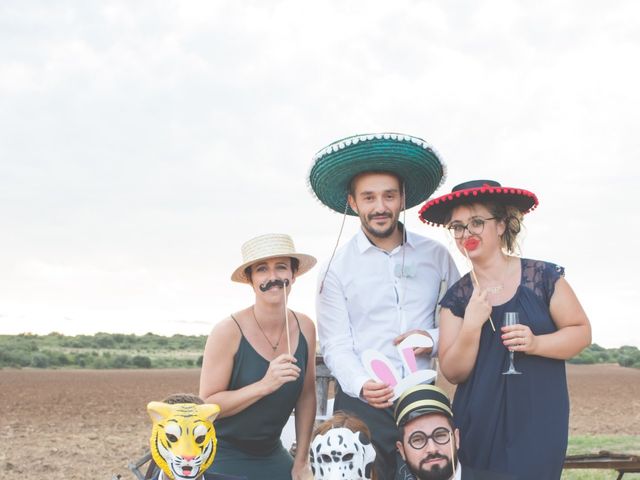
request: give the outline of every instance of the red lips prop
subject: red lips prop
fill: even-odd
[[[476,249],[479,245],[479,240],[475,238],[471,237],[473,238],[468,238],[464,243],[464,248],[468,251],[472,251]]]

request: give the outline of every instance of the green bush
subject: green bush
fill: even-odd
[[[114,348],[115,346],[115,342],[112,336],[108,334],[101,333],[97,333],[95,337],[95,343],[97,347],[102,348]]]
[[[572,358],[570,362],[574,364],[591,364],[596,363],[596,361],[593,355],[589,352],[583,352],[577,356]]]
[[[97,369],[107,369],[110,367],[109,363],[106,359],[102,357],[97,357],[99,358],[94,358],[90,365],[90,368]]]
[[[14,350],[4,349],[0,349],[0,367],[25,367],[31,365],[31,353],[20,349]]]
[[[50,360],[48,355],[41,353],[36,353],[32,355],[31,360],[31,366],[37,368],[45,368],[49,367],[50,363]]]
[[[617,363],[624,367],[633,367],[638,368],[640,365],[640,352],[637,347],[631,346],[625,346],[617,348],[606,349],[596,344],[592,344],[586,348],[578,355],[569,360],[568,363],[579,364],[610,363]]]
[[[150,358],[146,356],[143,356],[137,355],[132,358],[132,364],[137,367],[140,368],[151,368],[152,363]]]
[[[125,368],[129,367],[131,363],[131,358],[127,355],[118,355],[113,358],[113,359],[111,363],[112,367],[115,368]]]
[[[57,358],[57,361],[58,365],[65,366],[72,364],[72,362],[71,358],[67,354],[60,352],[56,354]]]
[[[631,346],[624,346],[619,348],[618,363],[619,365],[625,367],[637,367],[638,364],[640,364],[640,351],[637,347]]]

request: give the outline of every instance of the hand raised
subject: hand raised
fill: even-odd
[[[274,392],[284,384],[296,380],[300,374],[300,368],[295,363],[297,362],[296,358],[288,354],[281,354],[270,362],[268,369],[261,381],[266,388],[268,394]]]
[[[373,407],[381,409],[389,407],[393,404],[392,399],[394,392],[392,388],[384,383],[377,382],[373,380],[369,380],[362,386],[362,397]]]
[[[433,340],[430,334],[426,331],[417,329],[413,329],[402,334],[393,339],[393,345],[397,345],[400,343],[406,338],[411,335],[416,334],[424,335],[430,339]],[[428,355],[432,353],[434,347],[417,347],[413,349],[415,356],[424,355]]]
[[[488,300],[487,291],[479,289],[479,288],[475,286],[465,311],[464,320],[469,326],[480,328],[488,319],[492,310],[492,306]]]

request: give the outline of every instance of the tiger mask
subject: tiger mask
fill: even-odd
[[[194,480],[201,476],[212,463],[216,452],[217,442],[215,430],[213,423],[220,411],[219,406],[214,404],[199,404],[187,403],[170,404],[159,402],[149,402],[147,409],[153,423],[153,427],[150,442],[152,457],[156,463],[171,480]]]

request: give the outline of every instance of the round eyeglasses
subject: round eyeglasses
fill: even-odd
[[[437,445],[445,445],[451,440],[451,431],[444,427],[438,427],[429,435],[422,431],[416,431],[411,434],[408,440],[409,445],[414,449],[419,450],[425,447],[431,438]]]
[[[484,226],[486,221],[491,220],[497,220],[496,217],[485,218],[477,217],[473,217],[466,225],[459,222],[451,223],[447,228],[451,234],[455,239],[461,239],[464,235],[465,230],[468,230],[470,235],[479,235],[483,232]]]

